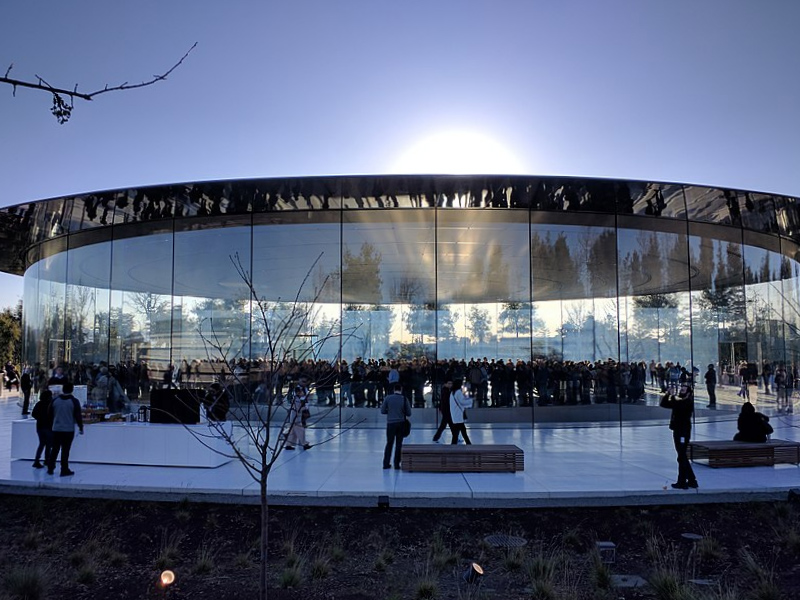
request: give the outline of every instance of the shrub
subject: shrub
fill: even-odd
[[[699,559],[703,561],[716,560],[721,559],[725,557],[725,552],[720,543],[714,536],[706,535],[696,543],[695,550]]]
[[[115,549],[110,549],[107,553],[104,558],[107,563],[112,566],[116,567],[120,567],[127,563],[128,559],[127,555]]]
[[[558,554],[554,552],[538,552],[530,558],[526,565],[526,571],[532,585],[538,582],[553,584],[555,582],[558,565],[560,558]]]
[[[204,542],[198,550],[197,557],[193,570],[197,574],[206,574],[211,572],[215,569],[216,551]]]
[[[679,579],[676,573],[668,570],[657,570],[649,579],[649,584],[657,600],[690,600],[691,596],[686,588]]]
[[[180,559],[180,543],[182,539],[182,535],[178,532],[168,533],[167,529],[163,529],[161,538],[159,554],[156,561],[156,566],[161,570],[175,566]]]
[[[235,555],[233,559],[233,563],[236,567],[245,568],[251,566],[251,554],[249,550],[245,552],[241,552]]]
[[[329,559],[319,556],[314,559],[311,565],[311,578],[317,580],[323,579],[329,576],[331,572],[331,569]]]
[[[531,596],[532,600],[557,600],[558,596],[557,597],[554,585],[550,581],[538,580],[532,584],[531,591]]]
[[[4,585],[5,589],[12,598],[18,598],[28,600],[39,600],[45,598],[46,593],[47,571],[34,565],[24,565],[22,566],[14,567],[7,574],[4,579]]]
[[[596,589],[601,590],[609,590],[612,586],[612,571],[610,565],[602,561],[599,552],[596,551],[591,554],[591,579]]]
[[[97,578],[97,575],[95,567],[92,563],[88,562],[78,569],[76,580],[79,583],[89,585],[95,582]]]
[[[25,548],[30,550],[34,550],[38,548],[40,542],[42,537],[42,532],[36,529],[30,529],[23,538],[22,543]]]
[[[69,563],[75,568],[79,568],[88,562],[89,558],[88,553],[82,550],[76,550],[69,555],[68,558]]]
[[[750,597],[754,600],[779,600],[783,597],[780,589],[775,580],[774,570],[763,566],[759,563],[755,555],[747,548],[742,548],[740,552],[740,557],[744,568],[750,577],[748,578],[752,583],[750,593]]]
[[[523,566],[525,558],[525,551],[519,547],[514,547],[510,548],[505,548],[503,559],[503,564],[506,570],[510,572],[514,572],[519,570]]]
[[[302,575],[300,565],[287,566],[282,572],[279,578],[279,586],[284,589],[292,588],[296,588],[300,586],[302,582]]]
[[[418,600],[434,600],[438,595],[438,584],[433,578],[429,578],[418,581],[415,591],[415,598]]]
[[[346,557],[346,553],[343,547],[339,543],[334,542],[331,546],[329,553],[331,562],[338,563],[343,561]]]

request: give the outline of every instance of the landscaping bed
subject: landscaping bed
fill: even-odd
[[[800,598],[800,507],[787,502],[655,507],[533,509],[387,509],[276,507],[270,509],[269,598],[282,600],[427,598],[580,599],[677,599]],[[259,512],[258,506],[191,503],[165,503],[16,496],[0,496],[0,598],[20,597],[24,585],[31,586],[28,597],[86,599],[182,598],[237,599],[257,597]],[[479,586],[466,583],[462,574],[473,560],[485,570]],[[176,582],[166,591],[157,585],[159,573],[168,568],[175,572]],[[614,563],[602,561],[596,542],[613,542]],[[650,583],[644,588],[638,576]]]

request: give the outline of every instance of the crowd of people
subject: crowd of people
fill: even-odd
[[[32,391],[40,397],[33,410],[39,441],[34,466],[54,472],[57,455],[61,454],[61,476],[70,476],[69,453],[76,426],[83,433],[80,402],[72,394],[74,384],[87,386],[87,402],[116,412],[128,410],[129,395],[138,400],[155,388],[206,387],[203,403],[209,421],[225,420],[231,402],[247,398],[285,403],[290,414],[285,449],[312,448],[305,436],[313,390],[318,405],[380,408],[387,417],[387,442],[384,455],[384,468],[400,468],[404,422],[413,409],[429,406],[425,390],[430,390],[430,404],[441,412],[440,425],[432,440],[438,443],[446,427],[451,430],[451,443],[471,443],[465,424],[467,407],[498,407],[594,404],[640,401],[647,385],[662,391],[661,406],[672,411],[670,423],[679,464],[678,481],[672,486],[684,490],[698,485],[686,456],[694,410],[694,390],[698,373],[677,363],[589,361],[472,359],[430,360],[424,357],[408,359],[357,359],[353,361],[293,360],[274,365],[261,360],[222,362],[195,361],[152,371],[145,362],[110,365],[105,363],[23,368],[21,376],[10,362],[4,369],[5,385],[24,392],[23,414],[27,414]],[[741,363],[737,380],[743,388],[761,383],[765,394],[776,393],[779,413],[792,392],[797,373],[783,364],[764,361],[759,368],[752,363]],[[737,441],[764,442],[772,431],[768,417],[756,410],[746,397],[738,421]],[[712,407],[715,401],[714,388],[729,375],[724,366],[719,374],[711,363],[704,377]]]
[[[596,361],[575,361],[540,358],[529,361],[485,358],[433,360],[425,357],[404,359],[364,359],[359,357],[352,361],[303,360],[288,359],[277,365],[266,361],[241,359],[231,362],[196,360],[150,366],[146,361],[131,361],[109,364],[102,362],[94,364],[74,363],[44,368],[40,365],[24,368],[20,376],[10,363],[5,372],[6,387],[21,386],[26,399],[22,412],[27,414],[31,392],[38,394],[50,372],[58,372],[75,385],[87,385],[89,402],[112,412],[126,412],[131,401],[148,402],[150,390],[161,388],[206,389],[212,382],[220,383],[230,394],[232,403],[242,403],[252,399],[259,403],[287,400],[292,386],[303,376],[309,379],[310,402],[324,406],[379,408],[397,382],[414,408],[439,407],[444,381],[460,379],[477,408],[489,408],[643,402],[646,390],[676,393],[681,384],[697,385],[701,373],[675,362],[622,362],[611,359]],[[748,385],[761,384],[764,394],[775,394],[779,412],[792,412],[791,397],[798,374],[795,368],[765,361],[758,370],[752,362],[740,365],[734,378],[730,379],[730,368],[724,365],[717,371],[712,363],[704,376],[710,408],[716,408],[715,388],[719,385],[740,385],[740,395],[746,396]]]

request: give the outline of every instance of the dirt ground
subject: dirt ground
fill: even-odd
[[[561,599],[607,598],[612,600],[648,598],[681,599],[800,598],[800,505],[786,502],[660,507],[532,509],[385,509],[274,507],[270,509],[269,598],[282,600],[446,598]],[[86,599],[182,598],[237,599],[257,597],[259,510],[256,506],[118,501],[83,498],[0,496],[0,598],[23,597],[24,585],[31,586],[26,597]],[[478,586],[466,583],[462,574],[473,560],[485,570]],[[615,543],[614,563],[603,562],[596,550],[598,541]],[[177,581],[165,591],[156,584],[161,570],[173,569]],[[616,587],[634,581],[635,574],[651,582],[647,587]]]

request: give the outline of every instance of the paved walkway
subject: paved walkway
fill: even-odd
[[[525,451],[525,471],[520,473],[444,474],[398,472],[380,468],[385,435],[382,429],[354,429],[308,451],[284,451],[269,479],[269,494],[275,504],[293,504],[376,506],[380,497],[387,497],[391,506],[467,506],[471,507],[660,504],[777,499],[785,499],[791,489],[800,489],[800,467],[788,465],[734,469],[713,469],[698,465],[694,466],[701,488],[687,491],[674,490],[668,485],[675,480],[677,469],[671,436],[664,422],[624,425],[591,425],[539,428],[469,428],[473,443],[516,444]],[[0,399],[0,492],[168,500],[184,499],[248,503],[258,503],[258,487],[237,461],[213,469],[124,466],[81,463],[73,463],[74,477],[47,476],[43,469],[33,469],[30,460],[10,460],[11,421],[19,417],[18,397],[5,393]],[[696,423],[694,439],[731,439],[736,429],[734,412],[721,420]],[[776,415],[772,417],[773,437],[800,441],[800,417]],[[433,429],[416,427],[407,443],[429,443]],[[309,442],[314,443],[337,430],[309,430]]]

